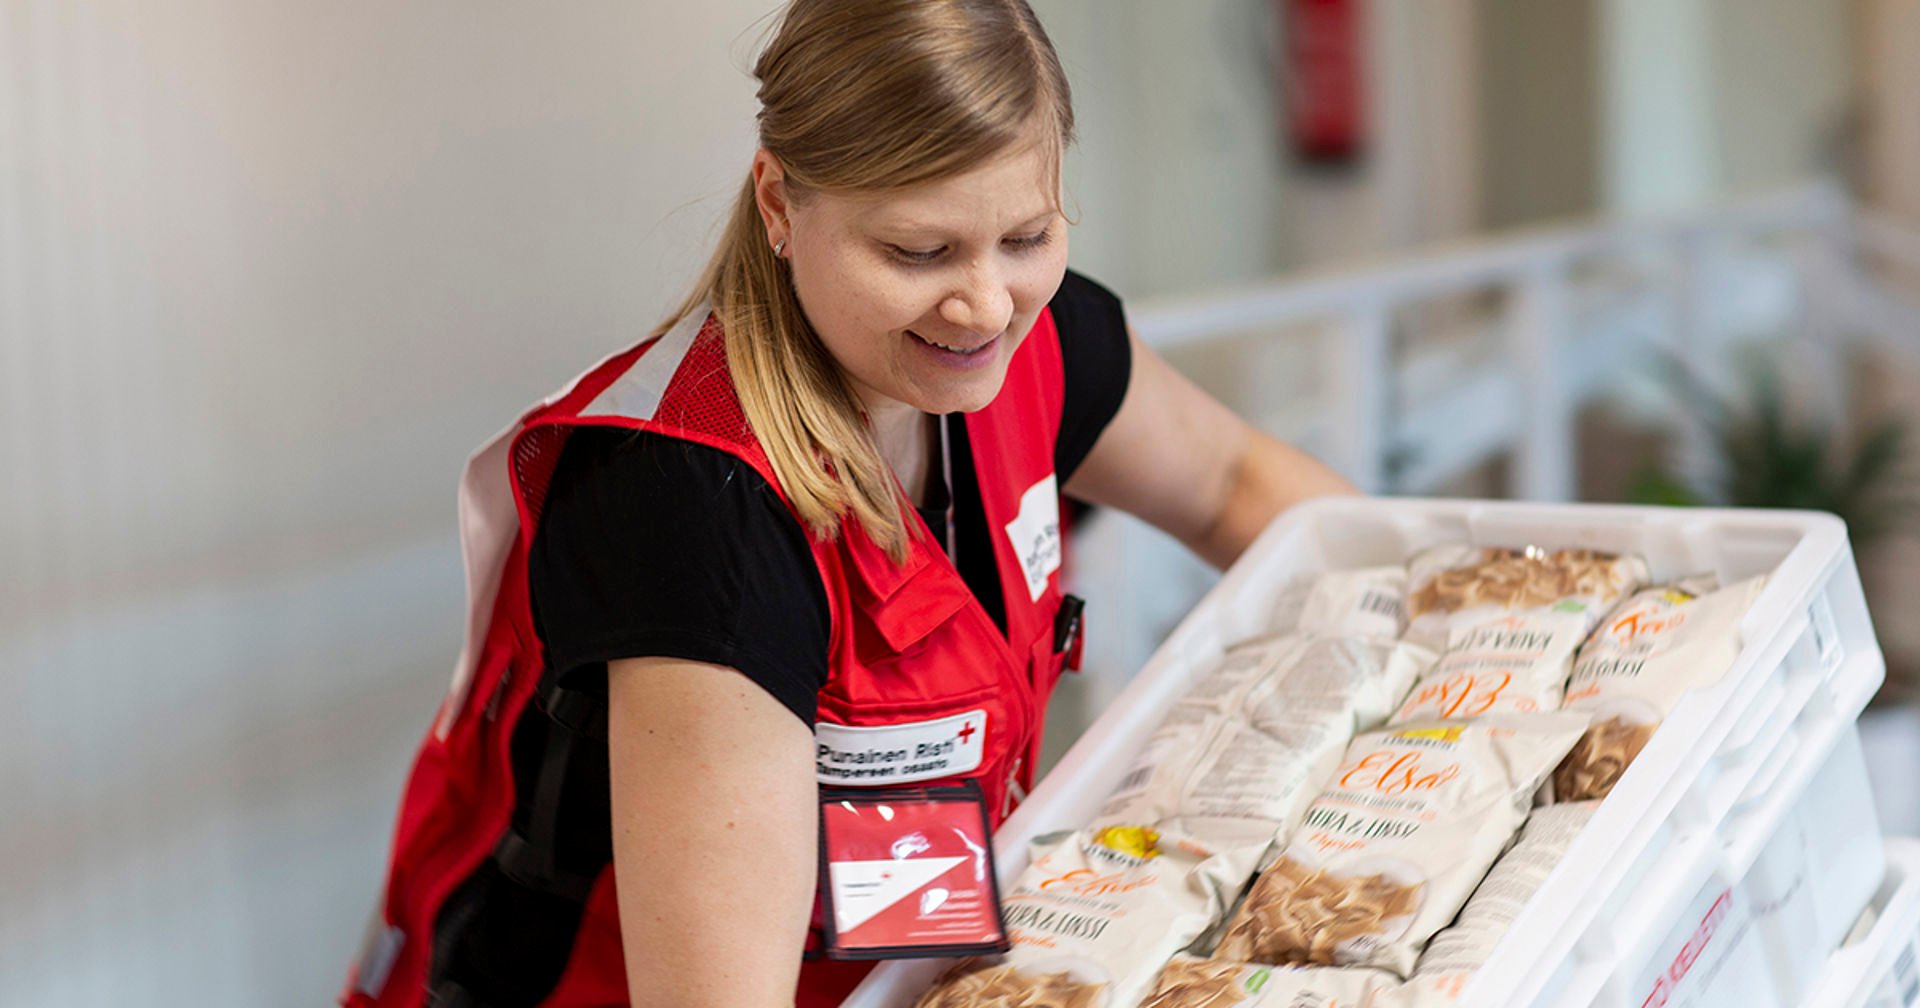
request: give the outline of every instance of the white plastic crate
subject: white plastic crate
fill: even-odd
[[[1227,645],[1262,632],[1281,589],[1301,574],[1401,562],[1423,547],[1450,542],[1508,546],[1579,547],[1641,554],[1657,581],[1710,571],[1726,582],[1768,572],[1771,580],[1742,622],[1742,654],[1719,682],[1681,700],[1528,906],[1461,1000],[1470,1005],[1642,1008],[1647,970],[1715,879],[1742,881],[1885,675],[1842,524],[1829,514],[1429,500],[1341,499],[1298,506],[1269,528],[1170,636],[1126,689],[1001,828],[994,845],[1003,887],[1024,869],[1031,837],[1087,823],[1167,709]],[[853,1008],[906,1008],[946,964],[938,959],[883,963],[844,1004]]]
[[[1830,954],[1839,946],[1884,878],[1885,856],[1857,726],[1850,726],[1796,801],[1790,814],[1777,828],[1740,887],[1754,905],[1757,944],[1764,962],[1762,974],[1782,1006],[1798,1006],[1818,993]]]
[[[1885,858],[1857,730],[1851,724],[1843,730],[1813,776],[1802,784],[1786,816],[1776,825],[1744,877],[1733,878],[1716,869],[1654,947],[1652,957],[1621,973],[1616,984],[1640,1008],[1694,1008],[1699,1005],[1732,1008],[1798,1008],[1820,991],[1831,958],[1885,877]]]
[[[1920,839],[1897,838],[1886,841],[1886,877],[1872,901],[1873,927],[1862,938],[1845,946],[1829,959],[1806,1008],[1912,1008],[1920,1003]]]

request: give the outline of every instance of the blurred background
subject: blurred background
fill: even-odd
[[[0,1004],[318,1005],[337,991],[375,899],[401,782],[457,655],[463,601],[452,501],[465,454],[593,360],[642,338],[691,283],[753,149],[751,62],[769,0],[570,4],[0,0],[0,745]],[[1073,265],[1121,293],[1142,336],[1247,416],[1319,453],[1368,489],[1386,493],[1820,507],[1848,518],[1891,675],[1864,724],[1888,833],[1920,832],[1911,779],[1920,768],[1920,532],[1911,501],[1920,369],[1920,4],[1883,0],[1032,0],[1072,75],[1082,134],[1067,163]],[[1214,576],[1133,522],[1101,514],[1081,527],[1076,563],[1094,607],[1088,671],[1056,706],[1055,750],[1112,695]]]

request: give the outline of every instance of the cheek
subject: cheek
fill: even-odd
[[[890,291],[883,275],[860,255],[844,250],[838,254],[810,261],[804,271],[796,271],[795,279],[802,303],[816,329],[829,346],[838,351],[854,350],[865,334],[890,325],[895,297]]]
[[[910,327],[926,313],[933,299],[930,284],[885,264],[873,262],[870,257],[854,255],[842,257],[835,265],[828,281],[841,318],[867,329],[886,330]]]
[[[1066,267],[1066,255],[1063,242],[1061,247],[1051,256],[1020,272],[1015,281],[1013,294],[1017,310],[1024,314],[1036,314],[1054,296],[1063,280]]]

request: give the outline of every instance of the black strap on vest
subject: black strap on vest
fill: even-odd
[[[494,1008],[490,1003],[474,995],[458,982],[448,979],[442,979],[430,986],[427,998],[427,1008]]]
[[[608,737],[608,717],[607,704],[603,698],[592,693],[560,686],[552,675],[544,676],[535,699],[550,718],[571,732],[604,743]]]
[[[523,834],[510,826],[497,845],[493,857],[503,874],[528,888],[584,904],[596,880],[596,876],[568,871],[559,866],[557,838],[562,802],[570,765],[584,747],[601,759],[607,732],[607,709],[604,701],[590,693],[560,686],[552,675],[543,676],[536,698],[541,708],[560,730],[548,730],[537,782],[527,807],[527,832]]]
[[[534,696],[540,710],[524,709],[513,731],[512,758],[517,783],[514,813],[491,853],[449,896],[437,915],[428,984],[429,1004],[437,1008],[493,1008],[497,1005],[533,1004],[545,997],[564,971],[585,905],[611,851],[590,852],[595,843],[585,838],[607,834],[604,804],[597,816],[578,807],[583,794],[602,792],[606,771],[606,704],[593,693],[561,687],[544,674]]]

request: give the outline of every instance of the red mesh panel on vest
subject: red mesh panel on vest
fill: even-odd
[[[663,433],[692,437],[735,452],[773,483],[772,471],[745,418],[733,387],[718,323],[710,318],[679,364],[653,417],[630,418],[662,429]],[[649,344],[588,382],[546,416],[556,422],[536,423],[517,436],[513,445],[511,464],[531,528],[538,528],[563,443],[575,422],[567,414],[589,402],[654,344]]]
[[[541,425],[522,432],[513,442],[512,461],[515,477],[532,528],[537,528],[550,487],[552,475],[558,463],[560,451],[569,429],[565,426]]]
[[[732,382],[722,336],[716,322],[710,321],[689,349],[657,409],[655,419],[661,425],[707,436],[723,442],[771,480],[771,473],[766,458],[745,417]]]

